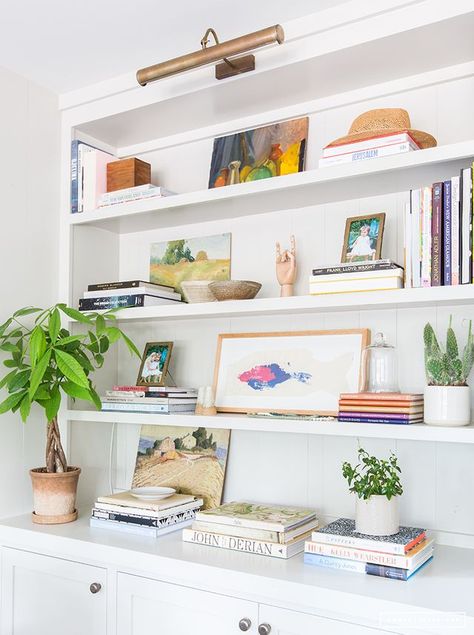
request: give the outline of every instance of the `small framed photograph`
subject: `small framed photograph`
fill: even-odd
[[[341,262],[363,262],[381,259],[381,254],[384,224],[385,222],[385,213],[367,215],[348,218],[346,223],[343,248],[342,251]]]
[[[163,386],[165,377],[167,372],[173,346],[173,342],[151,342],[146,344],[136,384],[139,386],[143,385],[152,386]]]

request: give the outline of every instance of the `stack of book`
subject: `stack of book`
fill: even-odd
[[[79,140],[73,140],[71,146],[71,212],[74,213],[90,211],[98,207],[100,198],[107,190],[107,164],[117,158],[112,154],[101,150]]]
[[[425,529],[410,527],[400,527],[399,532],[391,536],[372,536],[356,533],[354,520],[340,518],[323,528],[313,532],[310,540],[306,542],[304,560],[305,564],[347,571],[365,573],[376,576],[400,580],[407,580],[433,559],[434,551],[433,540],[427,538]]]
[[[459,175],[410,192],[410,202],[406,207],[405,230],[405,256],[406,268],[405,287],[426,287],[448,285],[468,284],[473,282],[473,168],[469,167],[461,170]]]
[[[89,311],[106,310],[116,308],[128,308],[165,305],[181,302],[181,295],[175,291],[173,287],[151,283],[152,282],[137,280],[121,281],[93,284],[89,285],[87,290],[84,294],[83,298],[79,300],[79,310],[84,311]]]
[[[313,269],[309,281],[309,290],[311,295],[317,295],[364,291],[370,291],[391,290],[403,287],[403,268],[390,259],[351,263],[341,263],[333,265],[323,266]]]
[[[176,413],[194,413],[197,402],[197,393],[195,389],[178,387],[132,386],[116,386],[111,390],[106,391],[106,395],[101,397],[103,411],[114,411],[169,414]]]
[[[396,424],[414,424],[423,422],[424,403],[422,394],[388,393],[381,393],[362,392],[358,393],[341,393],[339,401],[339,421],[346,422]]]
[[[314,510],[294,507],[257,504],[246,502],[232,502],[213,509],[198,512],[191,528],[183,530],[183,540],[186,542],[261,555],[270,556],[285,559],[302,552],[304,548],[304,543],[319,524]]]
[[[142,185],[104,193],[100,196],[98,207],[106,207],[118,204],[145,199],[152,199],[175,195],[174,193],[169,191],[164,188],[150,184]]]
[[[129,491],[111,495],[99,497],[93,507],[90,522],[90,527],[109,529],[155,537],[179,530],[190,525],[195,517],[197,511],[203,504],[203,500],[190,495],[175,494],[159,501],[154,501],[141,500],[135,497]]]
[[[404,153],[420,149],[418,145],[408,131],[395,134],[380,135],[367,139],[340,144],[330,144],[323,148],[322,157],[319,162],[319,167],[325,167],[335,165],[359,162],[364,160]]]

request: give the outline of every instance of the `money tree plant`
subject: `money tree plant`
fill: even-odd
[[[359,463],[353,467],[348,461],[343,463],[342,470],[343,477],[346,479],[349,485],[349,491],[356,494],[361,499],[367,500],[372,496],[384,496],[389,500],[404,493],[400,478],[401,470],[399,466],[397,457],[391,452],[389,459],[380,459],[369,454],[366,450],[361,447],[358,452]]]
[[[8,354],[3,363],[10,370],[0,381],[0,388],[7,389],[8,395],[0,405],[0,414],[10,411],[20,413],[23,422],[27,421],[33,404],[37,403],[44,409],[47,422],[46,461],[46,472],[51,473],[68,471],[68,465],[61,441],[57,417],[63,395],[92,402],[97,409],[101,409],[101,401],[91,380],[91,373],[103,365],[104,357],[112,343],[122,339],[133,354],[140,356],[135,344],[115,324],[116,317],[113,310],[103,313],[82,313],[63,304],[58,304],[48,309],[29,307],[18,310],[0,326],[0,350]],[[61,326],[61,314],[78,321],[86,332],[74,334]]]
[[[469,326],[467,341],[462,352],[459,350],[457,338],[452,327],[452,316],[448,326],[446,338],[445,351],[441,347],[431,324],[427,323],[424,329],[424,344],[425,368],[428,385],[433,386],[466,386],[474,361],[474,340],[471,320]]]

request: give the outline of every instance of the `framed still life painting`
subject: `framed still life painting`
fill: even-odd
[[[246,413],[265,412],[332,415],[337,414],[339,395],[343,392],[358,392],[361,386],[361,365],[362,351],[369,343],[370,333],[368,329],[262,333],[219,334],[214,380],[216,410],[223,412],[242,412]]]
[[[232,134],[224,137],[214,139],[209,181],[209,189],[238,183],[249,182],[303,171],[308,131],[308,117],[304,117]]]

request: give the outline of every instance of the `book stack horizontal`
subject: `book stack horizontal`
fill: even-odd
[[[169,414],[172,413],[193,413],[196,407],[197,399],[197,393],[193,388],[175,387],[133,386],[114,386],[113,390],[107,390],[105,396],[101,397],[103,411],[115,411]]]
[[[304,548],[304,543],[318,525],[315,511],[298,507],[278,506],[245,502],[232,502],[213,509],[197,512],[192,527],[183,531],[183,541],[191,543],[285,559],[302,552]]]
[[[362,392],[358,393],[341,393],[339,401],[339,420],[344,422],[396,424],[411,424],[423,422],[424,403],[422,394],[394,393],[381,393]]]
[[[319,162],[319,167],[325,167],[335,165],[359,162],[364,160],[404,153],[420,149],[414,138],[407,132],[402,132],[396,134],[378,135],[368,139],[341,144],[331,144],[323,148],[322,157]]]
[[[100,196],[98,204],[99,207],[106,207],[118,204],[145,199],[152,199],[175,195],[174,193],[162,187],[149,184],[142,185],[104,193]]]
[[[305,545],[304,563],[312,565],[346,571],[357,572],[382,577],[400,580],[407,580],[425,565],[432,560],[434,552],[434,544],[432,539],[428,539],[425,530],[421,528],[401,526],[398,533],[390,536],[372,536],[356,533],[355,528],[355,520],[341,518],[314,532]]]
[[[378,260],[369,262],[353,263],[343,263],[320,267],[313,270],[309,280],[309,290],[311,295],[331,294],[362,291],[375,291],[397,289],[403,287],[403,268],[390,260]]]
[[[151,283],[146,281],[136,280],[122,281],[93,284],[89,285],[87,290],[84,294],[83,298],[79,300],[79,310],[86,311],[106,310],[116,308],[126,308],[152,306],[171,304],[181,301],[181,295],[175,291],[173,287]]]
[[[175,494],[160,501],[147,501],[136,498],[129,491],[106,496],[99,496],[93,507],[90,522],[90,527],[114,530],[147,536],[156,537],[179,530],[191,524],[197,512],[203,504],[203,500],[190,495]]]

